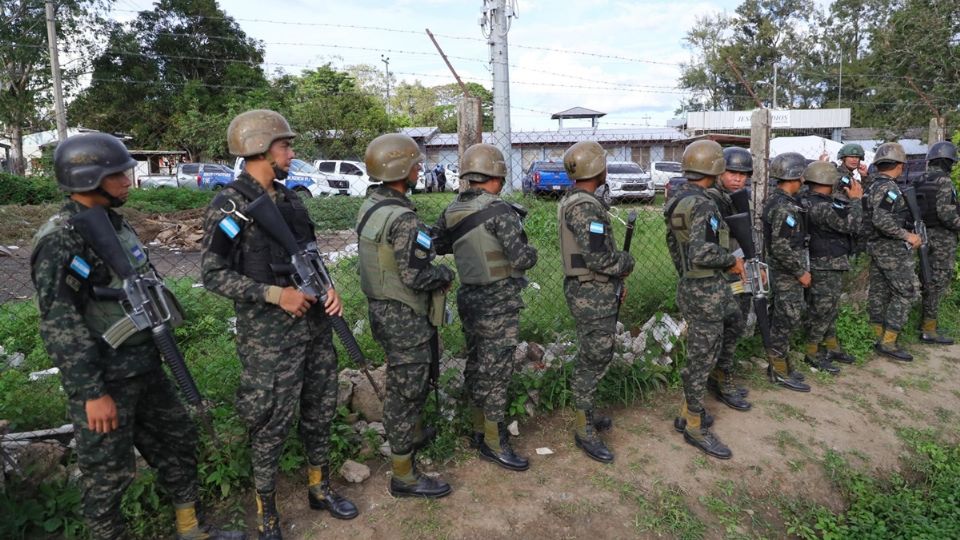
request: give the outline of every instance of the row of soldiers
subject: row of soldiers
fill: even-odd
[[[711,141],[696,141],[684,151],[682,166],[686,180],[665,205],[668,245],[679,275],[677,303],[687,323],[687,362],[682,371],[684,398],[674,425],[688,443],[717,458],[729,459],[733,454],[710,429],[714,421],[704,406],[704,393],[709,389],[721,402],[738,411],[751,410],[746,390],[734,382],[734,354],[752,308],[761,327],[769,317],[769,328],[761,328],[768,359],[767,373],[770,382],[790,390],[807,393],[812,389],[788,357],[793,329],[804,329],[804,362],[833,376],[841,372],[833,361],[850,364],[856,360],[838,343],[836,326],[844,273],[849,271],[856,246],[865,244],[869,260],[868,314],[877,353],[898,361],[911,361],[913,356],[901,347],[898,340],[914,303],[922,294],[921,343],[948,345],[954,340],[940,333],[937,322],[939,305],[954,277],[960,217],[956,192],[950,173],[957,161],[957,148],[950,142],[933,143],[927,155],[927,173],[911,187],[903,180],[906,155],[900,143],[886,143],[878,146],[873,163],[877,173],[868,176],[862,146],[845,144],[838,153],[839,164],[807,160],[799,153],[783,153],[771,160],[769,174],[777,187],[767,198],[761,211],[766,266],[747,289],[744,254],[753,250],[732,240],[730,225],[740,211],[752,221],[750,208],[738,208],[734,201],[744,194],[746,182],[752,174],[752,156],[741,148],[723,148]],[[930,272],[921,289],[915,252],[922,247],[928,252],[919,269]],[[768,284],[774,302],[768,313],[764,296]],[[919,200],[913,215],[907,200],[914,196]]]
[[[359,275],[373,334],[386,353],[385,430],[392,454],[389,492],[398,497],[444,497],[453,490],[447,482],[417,470],[415,453],[429,443],[435,431],[421,420],[440,346],[438,328],[444,320],[445,297],[456,275],[434,257],[452,252],[459,276],[457,303],[467,346],[464,393],[471,425],[470,442],[482,458],[511,471],[527,471],[530,461],[513,450],[505,424],[508,386],[514,370],[525,271],[537,264],[537,253],[524,234],[521,210],[498,197],[508,174],[503,154],[485,143],[468,148],[461,159],[461,179],[469,184],[431,228],[421,221],[407,192],[415,186],[424,157],[415,141],[397,133],[373,139],[364,155],[369,175],[377,181],[358,212]],[[134,446],[158,474],[159,483],[174,502],[177,539],[246,537],[242,532],[221,530],[208,524],[198,503],[196,430],[161,364],[161,352],[147,327],[111,342],[118,319],[131,316],[132,299],[109,291],[128,291],[129,278],[107,263],[78,225],[92,208],[104,211],[135,276],[154,272],[146,249],[116,209],[126,201],[131,183],[124,172],[136,164],[117,138],[97,133],[71,137],[58,146],[54,158],[57,181],[69,200],[35,236],[31,270],[40,310],[40,331],[50,357],[60,369],[77,438],[78,463],[82,472],[84,513],[95,538],[125,538],[119,500],[135,475]],[[291,145],[296,136],[285,119],[275,111],[253,110],[234,117],[227,131],[229,152],[244,159],[244,171],[214,198],[204,216],[202,279],[206,289],[232,300],[237,316],[237,352],[242,367],[235,411],[248,427],[260,539],[282,538],[275,481],[284,444],[295,422],[307,457],[308,506],[343,520],[358,516],[358,507],[332,489],[329,462],[330,430],[337,402],[337,360],[331,329],[344,308],[335,287],[314,295],[290,276],[291,251],[260,218],[264,202],[275,209],[299,249],[316,250],[314,226],[299,196],[283,184],[294,155]],[[720,204],[750,177],[749,154],[698,141],[683,154],[684,173],[689,181],[667,206],[668,245],[679,270],[678,303],[688,323],[688,361],[683,370],[684,406],[674,425],[687,441],[720,458],[731,454],[708,429],[713,420],[702,405],[705,387],[735,409],[748,410],[747,391],[733,381],[733,354],[749,308],[748,300],[733,302],[731,287],[743,275],[744,261],[731,250]],[[596,389],[613,356],[617,317],[635,259],[615,245],[608,206],[600,194],[605,183],[607,154],[596,142],[580,142],[566,151],[563,165],[576,187],[560,201],[557,220],[564,275],[564,294],[576,324],[578,347],[571,383],[576,410],[573,441],[590,458],[609,464],[615,457],[600,435],[612,426],[611,418],[594,414]],[[771,379],[793,390],[810,390],[785,358],[790,329],[799,319],[798,299],[805,284],[827,283],[820,296],[838,296],[841,265],[800,267],[792,230],[799,211],[786,208],[804,176],[827,206],[809,215],[835,213],[845,225],[858,221],[860,188],[855,184],[843,193],[852,201],[842,213],[829,193],[837,176],[775,160],[772,168],[781,188],[763,212],[773,234],[767,248],[775,301]],[[819,345],[815,360],[821,368],[828,359],[851,360],[838,346],[834,327],[836,301],[822,301],[826,313],[807,334]]]

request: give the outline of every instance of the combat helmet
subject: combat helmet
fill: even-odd
[[[726,171],[731,171],[749,173],[753,173],[753,163],[751,153],[746,149],[738,147],[730,147],[723,149],[723,153]]]
[[[846,157],[857,157],[861,159],[865,158],[865,152],[862,146],[855,143],[845,143],[838,152],[837,159],[843,160]]]
[[[54,154],[54,169],[58,185],[61,190],[72,193],[92,191],[98,188],[105,177],[134,168],[137,164],[121,141],[114,136],[104,133],[86,133],[69,137],[58,145]]]
[[[928,162],[938,159],[944,159],[954,163],[958,161],[958,153],[957,148],[953,143],[946,141],[942,141],[934,144],[930,147],[926,158]]]
[[[263,109],[255,109],[237,115],[230,123],[227,130],[228,149],[231,154],[240,157],[249,157],[266,153],[275,141],[281,139],[290,139],[296,136],[286,119],[275,111]]]
[[[876,149],[873,164],[894,163],[906,163],[906,155],[904,149],[899,143],[891,142],[882,144]]]
[[[840,178],[840,174],[836,167],[830,163],[825,161],[815,161],[806,167],[803,173],[803,179],[808,183],[834,187]]]
[[[573,145],[564,153],[563,164],[569,178],[575,181],[592,179],[606,171],[606,159],[607,155],[599,143],[592,141],[581,141]]]
[[[465,150],[461,160],[460,175],[473,174],[480,174],[492,178],[505,178],[507,174],[507,169],[504,157],[501,151],[492,145],[483,143],[473,145]]]
[[[681,167],[685,174],[690,174],[708,176],[717,176],[723,173],[726,169],[724,153],[720,145],[716,141],[700,140],[692,143],[684,150],[681,162]]]
[[[410,184],[410,172],[415,165],[422,162],[425,158],[416,142],[409,136],[397,133],[389,133],[379,136],[371,141],[367,147],[364,159],[367,171],[370,177],[380,182],[390,182],[405,180]],[[416,179],[411,182],[415,185]]]
[[[787,152],[776,156],[770,163],[770,169],[769,176],[780,181],[786,181],[799,180],[803,176],[807,160],[803,155],[796,152]]]

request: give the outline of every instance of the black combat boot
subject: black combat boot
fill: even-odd
[[[714,423],[714,417],[711,415],[704,409],[700,414],[700,424],[702,428],[710,428]],[[687,423],[685,416],[682,414],[674,418],[674,428],[676,432],[683,433],[686,427]]]
[[[767,372],[770,382],[791,390],[799,392],[809,392],[811,389],[809,385],[788,375],[788,365],[786,360],[782,357],[771,354],[768,358],[768,365]]]
[[[689,444],[698,448],[706,454],[719,459],[730,459],[733,453],[708,429],[702,426],[701,419],[702,411],[695,411],[691,410],[684,404],[682,415],[686,421],[686,425],[683,431],[684,440]]]
[[[409,497],[440,498],[450,494],[452,490],[449,484],[441,480],[424,475],[416,470],[413,453],[400,454],[394,453],[392,457],[393,474],[388,488],[393,497]]]
[[[707,384],[707,388],[717,399],[733,409],[741,411],[746,411],[752,409],[752,404],[745,400],[739,389],[733,382],[731,375],[722,372],[718,372],[708,377]]]
[[[204,524],[204,519],[201,504],[189,502],[174,505],[176,526],[175,540],[246,540],[246,535],[243,531],[222,530],[208,524]]]
[[[358,514],[358,510],[352,502],[333,491],[330,485],[330,479],[329,466],[325,464],[319,467],[309,466],[309,477],[308,500],[310,508],[316,510],[328,510],[332,517],[345,520],[354,519]],[[320,473],[318,479],[316,473]]]
[[[575,444],[580,448],[591,458],[602,463],[610,463],[614,461],[614,456],[597,434],[594,425],[592,410],[577,410],[577,428],[575,434]]]
[[[827,352],[827,358],[834,361],[846,364],[853,364],[857,359],[842,349],[836,336],[829,336],[825,338],[823,343]]]
[[[259,524],[258,523],[259,540],[282,540],[280,517],[276,505],[276,490],[266,493],[262,493],[258,491],[256,495]]]
[[[832,375],[836,375],[840,373],[841,369],[833,364],[826,353],[822,352],[813,357],[806,355],[804,357],[804,362],[815,368],[828,373]]]
[[[900,347],[897,339],[899,332],[888,329],[885,329],[880,342],[876,344],[874,348],[877,353],[899,361],[908,362],[913,361],[913,356],[909,353]]]
[[[595,415],[593,423],[595,430],[599,433],[611,430],[613,426],[611,417],[604,415]]]
[[[921,326],[920,342],[927,344],[944,345],[949,345],[954,343],[954,339],[939,333],[938,327],[938,323],[936,319],[924,319]]]
[[[468,446],[471,448],[479,449],[484,440],[484,432],[472,432],[469,438]]]
[[[529,463],[528,459],[515,454],[509,442],[509,434],[504,422],[495,423],[487,420],[487,424],[492,424],[492,429],[496,429],[497,437],[491,436],[490,432],[485,432],[484,439],[480,444],[479,449],[480,456],[506,469],[514,471],[526,471],[529,467]],[[489,443],[492,441],[499,441],[492,448]]]

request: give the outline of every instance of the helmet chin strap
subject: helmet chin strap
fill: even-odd
[[[113,208],[118,208],[124,205],[125,201],[112,195],[102,188],[98,186],[94,191],[94,192],[99,194],[106,198],[110,207]]]

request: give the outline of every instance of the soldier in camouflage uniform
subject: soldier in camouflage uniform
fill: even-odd
[[[437,353],[437,327],[442,321],[443,307],[430,309],[440,303],[454,276],[447,266],[430,264],[434,257],[433,241],[427,226],[420,221],[406,191],[415,186],[423,157],[413,138],[399,134],[386,134],[376,138],[367,147],[365,157],[366,167],[371,179],[383,183],[371,189],[358,214],[359,256],[361,287],[369,302],[369,316],[374,337],[385,350],[387,358],[387,375],[384,420],[392,455],[392,477],[388,488],[394,497],[415,496],[437,498],[448,495],[452,489],[446,482],[420,473],[415,466],[414,451],[424,443],[422,435],[418,437],[422,409],[427,397],[431,363]]]
[[[898,336],[908,318],[911,307],[919,295],[919,283],[915,270],[915,251],[921,244],[920,237],[904,228],[911,217],[909,209],[896,180],[902,175],[906,156],[902,146],[897,143],[886,143],[877,148],[874,163],[878,169],[868,188],[865,205],[865,220],[869,225],[868,252],[871,260],[869,281],[868,312],[870,323],[877,340],[875,350],[881,354],[900,361],[912,361],[913,357],[898,345]]]
[[[594,194],[606,181],[606,153],[597,142],[587,141],[574,144],[564,154],[564,167],[570,179],[575,181],[574,189],[563,197],[558,206],[558,225],[565,278],[564,289],[567,304],[576,323],[578,342],[578,352],[574,365],[571,384],[576,410],[575,443],[591,458],[604,463],[612,463],[614,456],[597,433],[599,427],[608,427],[609,419],[594,418],[594,397],[597,386],[612,360],[619,304],[625,291],[624,280],[633,269],[635,261],[629,253],[617,250],[605,203]]]
[[[746,322],[751,311],[752,295],[746,292],[733,295],[740,309],[740,317],[725,320],[720,348],[717,357],[716,364],[707,381],[707,388],[722,402],[733,409],[745,411],[753,407],[745,398],[748,392],[746,388],[736,386],[734,379],[734,358],[738,340],[745,334]],[[714,201],[723,219],[738,213],[731,197],[731,193],[745,188],[747,179],[752,175],[752,156],[748,150],[737,147],[730,147],[723,150],[725,169],[712,187],[706,190],[706,194]],[[740,275],[725,273],[725,277],[733,288],[742,283]],[[740,249],[735,239],[729,238],[729,250],[733,253]]]
[[[684,394],[679,416],[674,421],[674,428],[682,432],[686,442],[719,459],[730,459],[733,453],[709,430],[714,419],[706,412],[703,401],[708,378],[715,364],[724,332],[734,327],[741,314],[724,273],[744,274],[743,259],[735,256],[729,249],[729,231],[715,203],[706,193],[726,168],[721,147],[715,141],[696,141],[687,147],[682,158],[682,168],[688,181],[680,186],[664,208],[664,215],[667,228],[666,239],[671,258],[680,277],[677,288],[677,303],[687,324],[686,363],[681,372]]]
[[[771,275],[771,289],[774,303],[771,324],[768,375],[770,381],[788,389],[801,392],[810,392],[810,386],[804,383],[802,374],[793,369],[788,357],[790,333],[800,325],[805,303],[804,298],[804,289],[810,286],[812,278],[805,255],[805,242],[804,217],[795,197],[802,184],[806,160],[801,154],[791,152],[778,155],[770,163],[770,176],[778,181],[777,188],[768,198],[763,209],[764,243]]]
[[[482,457],[510,470],[523,471],[529,468],[529,460],[515,454],[510,444],[505,422],[508,386],[517,367],[513,359],[519,336],[519,314],[524,305],[521,294],[526,282],[523,273],[537,263],[537,251],[529,245],[517,209],[499,198],[507,173],[504,157],[495,146],[477,143],[466,150],[461,160],[460,179],[471,183],[444,212],[437,222],[435,248],[438,254],[454,253],[461,283],[456,300],[468,351],[464,386],[469,395],[474,441]]]
[[[960,230],[960,215],[956,190],[949,174],[957,161],[957,148],[951,142],[938,142],[930,147],[927,157],[927,174],[915,185],[923,220],[927,228],[929,256],[932,278],[931,283],[922,290],[922,305],[921,342],[932,344],[952,344],[955,340],[940,333],[937,322],[940,302],[952,283],[955,274],[958,237]]]
[[[112,209],[125,203],[132,182],[123,172],[137,165],[118,138],[105,134],[93,133],[70,137],[58,146],[53,160],[59,187],[70,194],[67,203],[36,233],[31,262],[40,315],[40,333],[49,355],[61,373],[63,387],[68,397],[68,412],[75,429],[77,460],[82,475],[83,511],[93,538],[103,539],[129,538],[121,513],[121,498],[136,474],[134,447],[157,472],[159,483],[174,501],[177,539],[244,538],[243,533],[227,533],[198,524],[197,431],[161,365],[161,356],[148,330],[139,331],[114,349],[101,338],[106,330],[125,316],[121,303],[94,295],[93,287],[121,288],[122,282],[69,224],[69,219],[90,207],[108,207],[107,213],[134,267],[141,273],[152,268],[147,251],[123,217]]]
[[[842,146],[837,155],[838,162],[836,169],[841,178],[847,178],[853,181],[859,181],[865,190],[865,182],[867,178],[867,167],[863,160],[865,156],[865,151],[861,145],[853,143],[847,143]],[[846,196],[846,190],[849,186],[842,183],[838,182],[834,190],[834,195],[843,200]]]
[[[335,290],[328,291],[325,306],[314,306],[318,299],[300,292],[286,275],[276,273],[271,266],[289,263],[290,254],[262,228],[243,214],[244,207],[263,194],[270,196],[301,245],[316,241],[313,225],[297,194],[283,185],[294,154],[290,146],[294,135],[284,117],[269,110],[251,110],[234,117],[227,130],[229,152],[244,159],[244,171],[213,200],[205,213],[201,278],[207,290],[233,300],[237,318],[237,350],[243,369],[237,395],[237,412],[247,425],[251,446],[260,538],[281,539],[280,517],[276,505],[276,477],[285,442],[300,407],[299,433],[308,459],[308,501],[311,509],[325,509],[338,519],[351,519],[359,513],[353,504],[331,490],[329,468],[330,426],[337,410],[337,357],[333,344],[330,316],[342,313],[341,299]]]
[[[850,270],[849,258],[852,251],[853,238],[861,227],[863,190],[859,181],[851,180],[850,187],[844,188],[845,201],[832,196],[840,175],[833,166],[825,162],[814,162],[806,168],[803,177],[810,189],[801,199],[801,204],[807,213],[810,238],[810,259],[812,280],[807,294],[807,310],[804,328],[806,337],[805,362],[832,375],[840,371],[831,361],[835,360],[845,363],[851,363],[855,360],[839,346],[836,331],[836,321],[842,288],[843,273]]]

